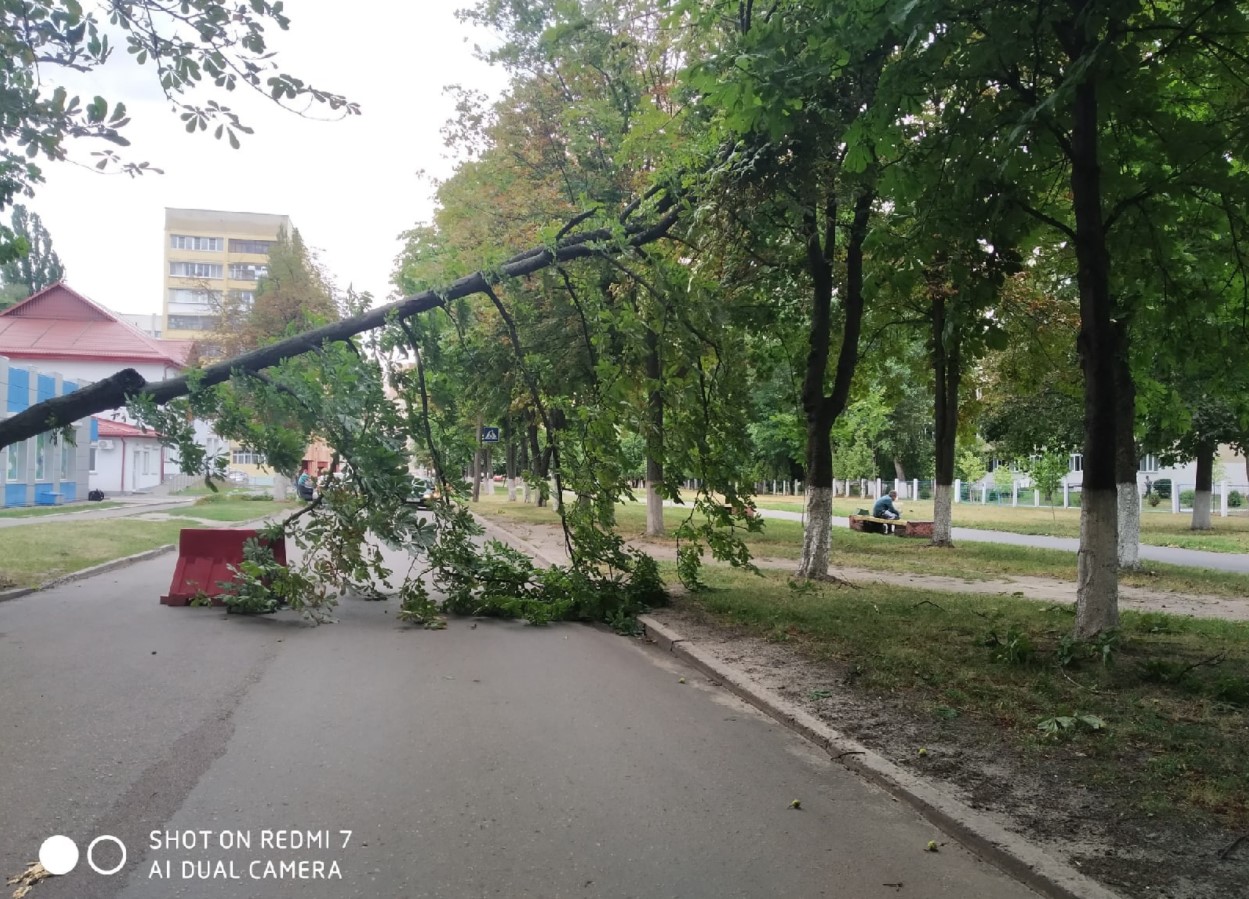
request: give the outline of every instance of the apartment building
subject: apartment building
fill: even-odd
[[[220,311],[224,304],[237,309],[246,309],[253,300],[258,279],[266,274],[269,249],[283,227],[290,233],[292,227],[290,218],[284,215],[192,209],[166,208],[164,236],[164,339],[197,339],[202,355],[210,358],[214,355],[210,335],[217,330]]]

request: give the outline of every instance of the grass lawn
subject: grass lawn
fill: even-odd
[[[24,507],[0,510],[0,518],[17,518],[38,517],[61,514],[73,514],[81,512],[103,509],[114,508],[124,504],[116,502],[105,501],[92,503],[76,503],[58,506],[42,506]]]
[[[59,576],[112,560],[177,541],[179,532],[185,525],[184,521],[142,521],[127,519],[36,524],[5,529],[2,537],[4,549],[0,562],[0,588],[37,586]]]
[[[0,562],[0,589],[35,586],[71,572],[177,541],[181,528],[204,526],[190,517],[227,523],[247,521],[295,508],[296,503],[237,499],[224,495],[220,498],[207,498],[179,511],[180,515],[161,521],[120,518],[104,520],[61,521],[7,528],[0,534],[4,549]]]
[[[276,502],[270,499],[245,499],[223,493],[204,497],[191,506],[178,510],[178,514],[215,521],[230,522],[246,521],[297,508],[300,504],[295,501]]]
[[[1202,532],[1190,530],[1191,514],[1172,515],[1169,510],[1153,509],[1146,506],[1142,509],[1141,540],[1145,544],[1220,552],[1249,553],[1249,516],[1237,515],[1222,518],[1214,513],[1211,531]],[[952,507],[953,524],[959,527],[1051,536],[1079,538],[1080,509],[999,506],[995,504],[959,503]],[[930,521],[933,516],[932,500],[903,500],[898,502],[907,517]],[[873,499],[837,498],[834,502],[834,516],[848,516],[871,506]],[[803,512],[801,501],[760,497],[756,504],[763,509]]]
[[[1249,826],[1249,629],[1247,624],[1123,612],[1123,627],[1104,664],[1100,646],[1063,646],[1074,622],[1070,608],[996,598],[867,585],[854,591],[823,584],[791,588],[783,574],[754,575],[718,568],[705,572],[712,590],[679,601],[725,623],[772,640],[790,643],[805,656],[830,664],[830,682],[847,682],[873,695],[900,699],[918,715],[952,720],[964,717],[991,725],[1022,750],[1080,766],[1090,780],[1147,815],[1210,815],[1235,830]]]
[[[950,549],[934,548],[924,541],[881,536],[840,529],[834,532],[830,561],[833,566],[865,568],[894,573],[920,573],[983,580],[1005,576],[1047,577],[1070,581],[1076,580],[1076,553],[1012,545],[965,541]],[[1139,572],[1123,573],[1120,583],[1165,591],[1239,597],[1249,595],[1249,575],[1156,563]],[[802,523],[784,520],[765,521],[763,531],[744,535],[753,556],[798,560],[801,551]],[[508,503],[498,495],[473,506],[478,513],[501,521],[541,524],[559,523],[555,510],[522,503]],[[629,539],[640,539],[645,527],[645,508],[638,503],[618,506],[618,529]],[[678,508],[665,508],[665,523],[672,530],[689,514]]]

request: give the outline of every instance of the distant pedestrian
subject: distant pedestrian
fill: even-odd
[[[898,494],[896,490],[891,490],[888,494],[879,498],[875,503],[872,509],[872,517],[893,521],[901,518],[901,513],[894,504]],[[886,525],[887,533],[893,533],[893,525]]]
[[[1151,480],[1147,474],[1145,479],[1144,486],[1144,496],[1148,497],[1150,495],[1152,488],[1152,484]]]
[[[296,487],[297,493],[300,499],[306,501],[310,501],[314,499],[315,491],[315,483],[308,469],[308,464],[306,461],[301,467],[301,471],[296,482]]]

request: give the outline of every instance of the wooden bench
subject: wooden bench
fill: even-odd
[[[887,528],[892,526],[894,535],[921,538],[931,538],[933,534],[933,521],[918,521],[903,519],[888,520],[867,515],[850,515],[849,520],[849,525],[852,530],[871,533],[887,533]]]

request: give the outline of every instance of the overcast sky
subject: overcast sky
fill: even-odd
[[[271,42],[285,70],[322,88],[343,94],[360,103],[363,115],[340,121],[308,121],[241,90],[220,98],[255,129],[238,151],[204,131],[190,136],[159,91],[152,69],[138,67],[121,48],[91,84],[94,91],[127,104],[132,120],[125,132],[133,144],[123,155],[164,169],[164,175],[101,175],[68,163],[44,164],[46,182],[26,204],[41,215],[65,266],[71,287],[120,312],[160,312],[162,304],[163,210],[167,206],[288,214],[340,284],[387,297],[400,232],[430,217],[432,185],[419,172],[445,178],[453,168],[440,132],[454,105],[442,88],[454,82],[498,95],[505,76],[475,59],[472,45],[492,39],[457,23],[453,13],[463,0],[425,0],[421,2],[289,0],[290,32],[276,33]],[[74,159],[91,164],[90,151],[107,147],[79,141],[70,151]]]

